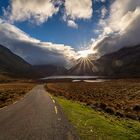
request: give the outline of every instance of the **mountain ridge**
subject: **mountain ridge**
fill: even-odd
[[[0,73],[3,74],[7,74],[13,76],[22,76],[20,75],[24,76],[31,71],[31,67],[33,67],[23,59],[15,54],[7,48],[1,45],[0,46]]]
[[[50,64],[42,65],[34,65],[34,66],[28,63],[23,59],[15,54],[7,48],[1,45],[0,46],[0,66],[1,64],[0,70],[0,74],[22,77],[39,78],[45,77],[53,75],[87,75],[98,76],[119,77],[140,77],[140,45],[135,46],[131,47],[125,47],[115,52],[108,54],[104,55],[98,59],[97,60],[93,60],[89,58],[79,58],[74,66],[68,70],[62,66],[58,66]]]
[[[85,62],[90,64],[86,64],[90,66],[90,68],[85,68],[87,69],[83,70],[84,66],[85,65],[80,62],[78,63],[70,69],[69,69],[68,73],[74,75],[95,75],[113,77],[140,77],[140,45],[135,45],[137,46],[129,47],[125,47],[117,51],[112,53],[106,54],[100,57],[99,59],[95,60],[88,60],[87,58],[83,58],[83,61],[89,61],[91,62]],[[92,66],[91,64],[92,62]],[[80,68],[81,67],[83,68]]]
[[[60,75],[64,73],[66,74],[66,70],[67,71],[64,67],[60,66],[50,65],[52,64],[40,65],[32,65],[27,62],[22,58],[19,56],[15,54],[10,50],[4,46],[0,45],[0,74],[2,75],[6,75],[14,77],[23,77],[35,79],[37,78],[41,78],[46,76],[55,75]]]

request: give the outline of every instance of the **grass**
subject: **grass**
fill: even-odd
[[[62,108],[69,119],[76,128],[80,136],[83,140],[127,140],[139,140],[140,138],[140,122],[128,119],[120,119],[114,116],[111,116],[105,113],[96,111],[88,107],[83,104],[62,98],[63,97],[56,97],[57,102],[62,106]]]
[[[8,105],[13,103],[14,102],[18,100],[22,97],[34,87],[36,85],[33,83],[22,83],[17,82],[13,83],[10,83],[0,84],[0,108],[1,108]]]
[[[85,103],[90,106],[99,110],[99,109],[111,114],[115,114],[117,116],[130,118],[136,120],[140,120],[140,79],[120,79],[116,80],[112,80],[104,82],[84,83],[86,82],[71,83],[73,82],[65,83],[48,83],[46,86],[46,90],[47,90],[51,93],[56,96],[61,96],[75,101],[79,101]]]

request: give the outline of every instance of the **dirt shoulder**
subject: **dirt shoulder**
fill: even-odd
[[[12,82],[8,83],[0,84],[0,108],[4,107],[5,106],[9,105],[15,102],[16,101],[20,100],[24,95],[28,92],[36,85],[35,83],[25,82]]]

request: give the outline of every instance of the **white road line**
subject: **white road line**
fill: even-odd
[[[55,105],[55,101],[51,95],[49,93],[49,95]]]
[[[53,98],[52,100],[55,105],[55,100]]]
[[[58,114],[58,110],[56,106],[54,106],[55,113]],[[55,101],[51,95],[49,93],[49,95],[55,105]]]
[[[58,111],[56,105],[54,108],[55,108],[55,112],[57,115]]]

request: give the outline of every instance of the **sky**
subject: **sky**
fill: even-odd
[[[88,18],[88,15],[82,16],[74,20],[76,21],[77,26],[72,25],[68,25],[72,22],[66,21],[65,22],[64,15],[64,8],[61,6],[60,10],[55,14],[44,21],[32,21],[32,19],[27,19],[29,18],[24,19],[23,20],[24,16],[22,18],[16,19],[16,15],[14,18],[13,16],[14,25],[22,30],[31,36],[35,38],[40,40],[45,41],[56,43],[66,44],[72,46],[76,49],[80,49],[78,48],[82,46],[81,45],[90,41],[91,37],[95,36],[96,38],[97,34],[94,30],[98,25],[99,20],[101,16],[101,11],[103,7],[108,8],[110,3],[109,0],[105,1],[107,2],[96,1],[94,5],[93,3],[90,8],[91,15]],[[7,0],[1,0],[0,5],[1,5],[1,9],[0,13],[2,17],[3,15],[3,9],[5,9],[8,7],[9,3],[9,1]],[[96,12],[93,12],[93,8],[94,10]],[[20,10],[19,11],[15,13],[18,14],[18,13]],[[23,6],[21,3],[21,7]],[[20,0],[23,1],[25,0]]]
[[[8,0],[0,0],[0,44],[1,44],[7,47],[15,53],[23,58],[30,63],[34,65],[39,64],[61,64],[65,65],[69,64],[77,59],[82,55],[89,54],[98,54],[99,57],[107,53],[110,53],[119,49],[123,47],[136,45],[140,43],[140,38],[139,40],[140,32],[140,0],[73,0]]]

